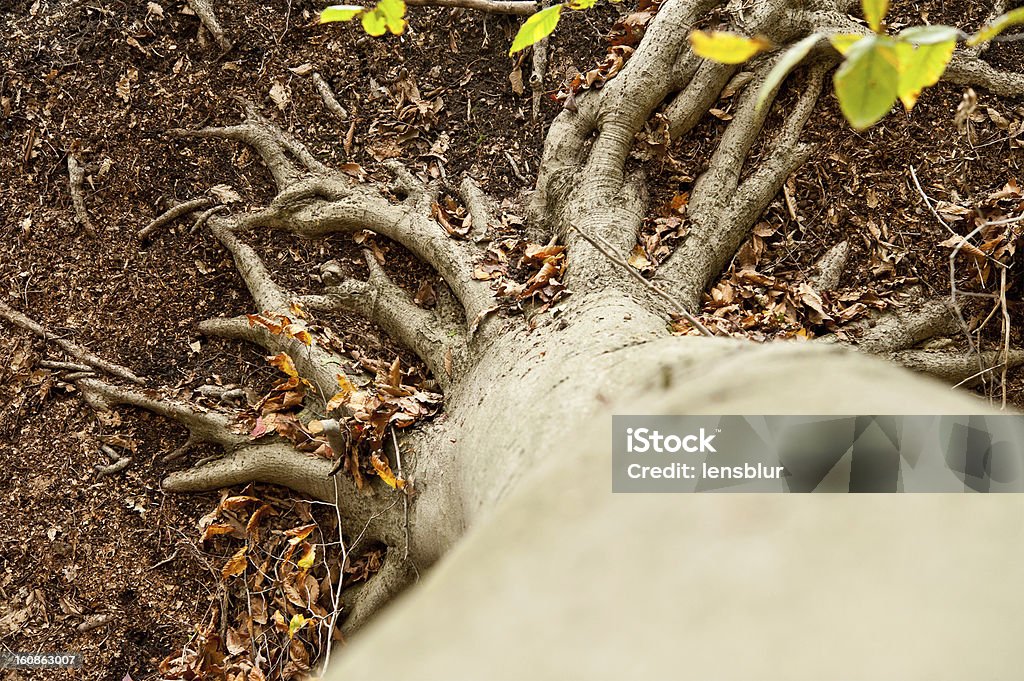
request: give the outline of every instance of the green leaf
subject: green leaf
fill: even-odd
[[[309,621],[301,614],[295,614],[291,619],[288,626],[288,631],[289,639],[293,638],[296,633]]]
[[[862,0],[862,5],[864,16],[872,30],[877,33],[881,33],[882,22],[886,16],[889,6],[889,0]]]
[[[519,30],[509,51],[509,56],[532,45],[550,35],[558,24],[563,5],[559,4],[539,11],[529,17]]]
[[[778,87],[797,64],[804,59],[820,40],[823,35],[814,33],[790,47],[775,64],[765,79],[759,91],[755,107],[760,109],[773,91]]]
[[[829,36],[830,43],[836,51],[845,56],[852,46],[866,37],[860,34],[837,34]]]
[[[592,7],[596,4],[597,0],[570,0],[569,7],[574,10],[583,10],[588,9]]]
[[[980,29],[978,33],[971,37],[966,43],[971,46],[991,40],[1010,27],[1016,25],[1024,24],[1024,7],[1020,7],[998,17],[985,26]]]
[[[341,21],[349,21],[366,9],[362,6],[350,5],[336,5],[325,8],[322,12],[318,20],[320,24]]]
[[[917,45],[930,45],[942,43],[946,43],[950,41],[957,41],[960,34],[959,30],[953,27],[942,25],[930,25],[928,26],[917,26],[906,29],[900,32],[897,37],[902,42],[911,43]]]
[[[762,37],[749,38],[738,34],[720,31],[705,32],[700,30],[696,30],[690,33],[689,39],[693,50],[698,56],[725,64],[737,64],[745,62],[760,52],[772,48],[774,44]]]
[[[373,10],[362,15],[362,24],[365,31],[371,36],[378,37],[389,31],[396,35],[403,34],[406,25],[405,16],[406,7],[404,0],[380,0]]]
[[[900,41],[896,46],[899,62],[899,74],[898,95],[907,111],[911,111],[923,89],[936,84],[944,72],[955,50],[957,42],[955,38],[942,43],[914,45]]]
[[[836,72],[833,81],[842,112],[850,124],[857,130],[866,129],[884,117],[890,110],[897,98],[899,82],[898,57],[893,39],[883,36],[870,36],[859,41],[849,49],[844,62]]]

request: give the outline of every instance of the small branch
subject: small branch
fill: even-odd
[[[527,0],[407,0],[406,4],[410,6],[427,6],[463,8],[491,13],[527,16],[536,12],[539,8],[538,3]]]
[[[184,215],[207,208],[217,202],[212,197],[200,197],[176,205],[157,217],[137,233],[140,240],[148,238],[154,231]]]
[[[88,215],[85,204],[82,185],[84,180],[84,170],[73,154],[67,153],[67,166],[69,174],[69,190],[77,220],[82,226],[87,235],[91,238],[95,238],[97,234],[96,230]]]
[[[187,3],[200,19],[203,25],[216,41],[222,52],[226,53],[231,49],[232,44],[219,24],[214,11],[211,0],[187,0]]]
[[[126,469],[132,461],[132,457],[128,456],[124,456],[119,458],[109,465],[95,465],[94,467],[97,473],[97,478],[105,477],[119,473]]]
[[[17,326],[38,336],[48,342],[52,341],[74,358],[96,369],[143,386],[146,382],[127,368],[100,358],[80,345],[56,336],[28,317],[0,302],[0,317]]]
[[[326,108],[339,119],[343,121],[348,119],[349,115],[347,111],[339,102],[329,84],[318,71],[314,71],[311,76],[314,85],[321,97]]]
[[[684,307],[656,284],[648,280],[621,258],[614,254],[614,247],[601,237],[589,235],[574,225],[570,224],[570,228],[577,232],[581,237],[587,241],[610,261],[623,269],[652,293],[669,305],[670,310],[684,319],[700,332],[703,336],[711,337],[715,335]]]

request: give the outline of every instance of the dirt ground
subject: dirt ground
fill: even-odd
[[[426,176],[472,174],[514,214],[538,166],[544,130],[561,105],[545,96],[538,121],[531,117],[531,91],[517,94],[510,74],[520,65],[505,55],[519,20],[461,11],[412,8],[406,35],[370,39],[356,26],[312,26],[318,4],[229,0],[216,10],[235,47],[221,57],[184,2],[0,0],[0,300],[63,336],[188,399],[200,385],[240,383],[262,394],[279,376],[253,348],[199,337],[195,324],[206,318],[255,312],[228,255],[211,236],[181,221],[140,242],[137,231],[170,205],[226,184],[246,205],[264,204],[272,195],[271,180],[256,156],[240,145],[169,137],[166,130],[236,122],[240,116],[231,95],[247,97],[276,123],[298,135],[325,162],[384,179],[381,162],[394,157]],[[0,321],[0,617],[0,646],[13,651],[78,651],[86,658],[82,672],[0,672],[6,678],[157,679],[160,662],[181,652],[223,607],[221,567],[239,545],[225,538],[200,543],[202,518],[217,508],[224,495],[168,496],[158,482],[175,465],[160,461],[186,439],[182,430],[149,413],[125,408],[101,418],[42,360],[67,360],[53,346]],[[949,290],[947,232],[928,212],[909,178],[909,165],[949,219],[963,221],[972,209],[1007,210],[985,200],[1011,182],[1021,182],[1023,104],[979,93],[974,115],[958,126],[955,117],[965,89],[944,85],[927,92],[911,114],[895,113],[860,135],[844,125],[833,96],[824,96],[803,138],[821,145],[768,212],[760,272],[796,281],[830,246],[849,239],[853,255],[844,272],[843,292],[890,292],[909,277],[941,295]],[[358,244],[340,235],[316,243],[260,233],[250,238],[282,282],[298,290],[316,291],[320,263],[335,257],[349,274],[365,275]],[[652,216],[690,188],[726,125],[732,101],[725,100],[691,135],[660,156],[635,160],[651,173]],[[549,47],[548,93],[603,59],[610,27],[629,6],[571,14],[562,22]],[[989,12],[983,3],[928,0],[896,6],[895,22],[943,22],[974,29]],[[279,510],[278,533],[312,518],[326,535],[331,520],[283,489],[232,490],[231,494],[259,497]],[[330,319],[346,346],[382,362],[406,354],[378,331],[355,319]],[[395,245],[380,242],[389,269],[410,292],[438,278]],[[86,165],[85,202],[95,239],[78,223],[68,188],[67,154]],[[327,111],[311,80],[310,65],[327,79],[350,116],[343,122]],[[1003,68],[1024,68],[1022,42],[994,46],[988,57]],[[102,444],[133,456],[125,471],[101,478],[93,467],[110,463]],[[1020,274],[1006,295],[1013,322],[1021,321]],[[1024,402],[1024,377],[1010,374],[1010,401]],[[998,319],[981,334],[986,349],[998,349]],[[975,302],[969,314],[988,314],[989,303]],[[960,285],[978,287],[964,265]],[[199,448],[186,462],[215,453]]]

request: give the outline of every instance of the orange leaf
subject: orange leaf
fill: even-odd
[[[292,377],[298,377],[298,372],[291,358],[287,353],[282,352],[267,358],[268,362],[286,374]]]
[[[222,579],[226,580],[232,576],[236,576],[243,573],[247,565],[248,560],[246,555],[247,551],[247,547],[243,547],[236,552],[227,562],[222,569]]]
[[[286,531],[285,535],[290,537],[289,543],[293,546],[305,540],[316,527],[315,523],[307,525],[291,529]]]
[[[200,539],[200,543],[204,543],[213,537],[230,533],[235,529],[232,525],[225,523],[211,523],[204,531]]]

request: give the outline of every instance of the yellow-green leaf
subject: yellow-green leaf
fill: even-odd
[[[910,43],[916,45],[929,45],[958,40],[960,34],[959,30],[953,27],[944,25],[929,25],[925,26],[916,26],[905,29],[899,33],[897,37],[900,42]]]
[[[307,544],[304,549],[303,555],[297,562],[297,566],[303,570],[307,570],[311,568],[315,562],[316,554],[315,545]]]
[[[835,73],[833,81],[842,112],[850,124],[857,130],[866,129],[884,117],[890,110],[897,98],[899,81],[898,58],[893,40],[883,36],[869,36],[858,42],[848,51],[845,61]]]
[[[944,73],[956,47],[956,38],[943,43],[914,45],[902,42],[896,45],[899,62],[898,96],[906,109],[910,111],[916,103],[923,89],[936,84]]]
[[[725,64],[737,64],[745,62],[757,54],[773,47],[771,42],[760,36],[750,38],[737,34],[720,31],[714,31],[708,32],[697,30],[690,33],[689,39],[693,50],[698,56]]]
[[[592,7],[596,4],[597,0],[571,0],[569,4],[569,8],[576,10],[583,10],[588,9]]]
[[[760,108],[775,89],[779,87],[789,73],[799,62],[803,60],[819,41],[822,36],[816,33],[807,37],[790,47],[775,64],[764,81],[759,92],[755,106]]]
[[[307,619],[302,614],[295,614],[291,619],[288,626],[288,635],[290,639],[307,623]]]
[[[862,0],[862,5],[864,16],[868,23],[871,29],[877,33],[881,32],[882,23],[887,13],[889,6],[889,0]]]
[[[851,47],[866,36],[858,34],[836,34],[829,37],[830,42],[836,51],[845,56]]]
[[[1015,25],[1024,24],[1024,7],[1020,7],[998,17],[983,27],[973,36],[966,43],[971,46],[991,40],[1008,28]]]
[[[342,21],[349,21],[366,9],[362,6],[350,5],[336,5],[325,8],[318,19],[319,23],[326,23]]]
[[[406,25],[405,16],[406,7],[404,0],[380,0],[374,9],[362,15],[362,24],[365,31],[371,36],[378,37],[389,31],[397,36],[403,33]]]
[[[554,30],[559,22],[562,5],[558,4],[535,13],[526,20],[519,30],[509,50],[509,56],[532,45],[550,35]]]

